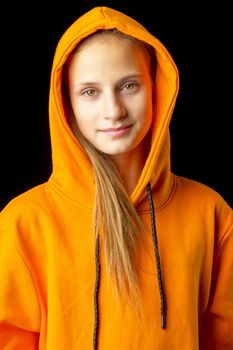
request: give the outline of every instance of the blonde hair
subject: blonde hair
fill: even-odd
[[[63,80],[63,85],[64,93],[68,107],[69,122],[74,133],[86,152],[92,164],[95,183],[95,197],[93,215],[93,229],[96,240],[98,237],[103,243],[107,269],[113,280],[117,295],[125,297],[126,302],[138,306],[139,286],[135,255],[138,241],[140,240],[140,232],[144,229],[143,224],[123,185],[119,172],[109,156],[98,150],[82,135],[78,128],[70,102],[67,86],[67,65],[65,65]],[[156,61],[154,48],[143,42],[127,35],[115,30],[101,30],[91,35],[117,35],[144,50],[153,82],[155,73],[155,65]],[[79,43],[74,52],[85,42],[91,37],[89,36]]]

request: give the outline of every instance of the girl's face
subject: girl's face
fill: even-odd
[[[126,40],[112,35],[97,35],[84,42],[72,56],[68,64],[68,87],[71,103],[76,121],[79,129],[85,138],[99,150],[113,157],[127,153],[132,156],[132,152],[143,151],[143,146],[142,142],[150,127],[152,119],[152,84],[149,67],[148,58],[143,50],[134,44],[130,43]]]

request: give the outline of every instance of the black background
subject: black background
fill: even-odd
[[[233,208],[232,133],[232,57],[230,53],[232,48],[232,21],[230,8],[223,2],[214,4],[205,3],[205,9],[201,3],[189,1],[185,2],[157,3],[152,1],[117,1],[65,1],[60,3],[46,2],[12,5],[6,5],[1,11],[1,111],[0,148],[1,155],[0,208],[4,207],[9,200],[28,189],[47,180],[51,172],[51,161],[48,118],[48,96],[51,66],[55,48],[61,35],[75,19],[94,6],[103,5],[112,7],[133,17],[150,30],[168,49],[177,65],[180,75],[180,89],[171,124],[171,132],[172,150],[171,155],[173,172],[199,181],[211,187],[221,194]]]

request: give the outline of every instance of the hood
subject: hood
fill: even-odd
[[[71,130],[66,119],[62,96],[62,70],[65,62],[70,53],[81,40],[100,29],[110,29],[115,28],[124,33],[146,42],[155,48],[157,60],[157,65],[154,89],[154,114],[152,124],[152,136],[151,149],[137,185],[130,198],[136,206],[146,197],[146,186],[150,182],[155,198],[155,208],[159,207],[165,203],[171,192],[173,185],[173,180],[170,169],[170,139],[169,126],[179,87],[179,78],[177,68],[171,56],[162,43],[135,20],[120,12],[107,7],[95,7],[75,21],[64,33],[57,45],[52,66],[49,101],[49,112],[53,169],[49,181],[72,200],[88,208],[92,207],[94,195],[94,179],[90,162],[78,141]]]

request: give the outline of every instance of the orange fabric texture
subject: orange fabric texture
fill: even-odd
[[[108,280],[102,247],[100,251],[101,274],[99,296],[99,320],[98,337],[99,349],[114,350],[170,349],[185,350],[210,349],[233,350],[233,211],[220,195],[205,185],[172,173],[170,165],[170,145],[169,126],[179,88],[179,77],[175,63],[163,44],[138,23],[120,12],[106,7],[96,7],[74,22],[59,41],[52,66],[49,107],[53,168],[51,176],[46,183],[41,184],[12,200],[2,211],[0,219],[0,349],[25,350],[38,349],[43,350],[92,349],[94,326],[95,245],[91,230],[91,225],[94,196],[94,181],[90,162],[67,124],[61,93],[62,68],[69,54],[81,39],[101,28],[107,29],[114,28],[147,42],[155,48],[158,62],[155,83],[155,106],[152,130],[152,143],[150,153],[131,199],[149,232],[144,238],[147,244],[138,249],[138,270],[141,292],[142,316],[139,320],[134,311],[127,308],[124,302],[118,300],[114,293],[112,284]],[[154,203],[163,281],[167,304],[167,329],[160,329],[160,300],[151,230],[151,220],[145,185],[151,183]]]

